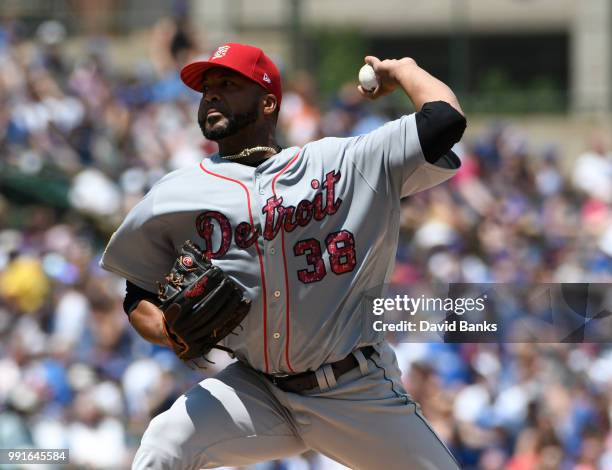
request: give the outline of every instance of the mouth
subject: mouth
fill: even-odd
[[[212,108],[208,110],[207,109],[204,119],[205,126],[210,128],[219,124],[226,118],[224,114],[216,109]]]
[[[207,119],[208,117],[219,116],[224,116],[224,114],[220,111],[215,108],[211,108],[207,110],[206,115]]]

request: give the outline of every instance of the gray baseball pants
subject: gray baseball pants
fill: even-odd
[[[313,449],[353,469],[454,470],[458,468],[451,454],[425,420],[417,406],[407,395],[401,383],[394,352],[385,342],[375,346],[377,352],[367,361],[360,352],[354,353],[360,365],[342,376],[334,383],[334,377],[322,366],[317,375],[319,387],[303,394],[288,393],[277,388],[259,373],[239,362],[231,364],[214,378],[205,379],[179,398],[169,410],[155,417],[147,428],[133,463],[133,469],[197,469],[224,466],[243,466],[266,460],[279,459]]]

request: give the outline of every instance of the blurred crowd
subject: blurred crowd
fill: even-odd
[[[70,448],[72,463],[80,468],[126,468],[151,417],[167,408],[182,391],[223,367],[229,359],[221,352],[208,370],[190,370],[168,350],[145,342],[133,332],[122,309],[124,282],[100,269],[97,264],[107,239],[126,213],[162,175],[214,153],[216,145],[203,139],[195,118],[199,95],[183,86],[177,74],[183,62],[203,52],[182,23],[164,18],[150,30],[150,55],[136,60],[128,72],[115,67],[107,40],[100,37],[85,38],[75,59],[63,53],[68,33],[58,21],[44,22],[30,35],[17,20],[0,23],[0,447]],[[463,162],[460,173],[446,185],[405,199],[402,211],[402,230],[393,282],[399,286],[418,281],[489,283],[608,282],[612,279],[612,157],[605,136],[592,135],[588,149],[564,172],[554,141],[548,148],[534,148],[527,130],[497,122],[487,131],[455,147]],[[604,344],[402,344],[395,345],[407,388],[465,468],[525,470],[536,469],[612,469],[612,349]],[[322,100],[312,76],[301,71],[286,82],[278,134],[283,145],[298,145],[325,136],[351,136],[371,131],[403,110],[392,103],[379,108],[361,101],[352,83],[342,87],[334,98]],[[309,454],[280,462],[257,465],[259,469],[335,468],[331,462]]]

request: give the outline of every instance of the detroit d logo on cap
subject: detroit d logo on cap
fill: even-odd
[[[230,46],[229,45],[225,45],[219,47],[210,60],[219,59],[225,56],[230,48]]]

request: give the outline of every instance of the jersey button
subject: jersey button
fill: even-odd
[[[275,339],[279,339],[281,337],[280,333],[277,332],[273,334],[273,338]]]
[[[276,252],[274,248],[270,248],[269,253],[272,255],[274,255]]]
[[[281,296],[281,292],[277,290],[278,291],[275,291],[273,295],[274,295],[275,298],[279,298]]]

